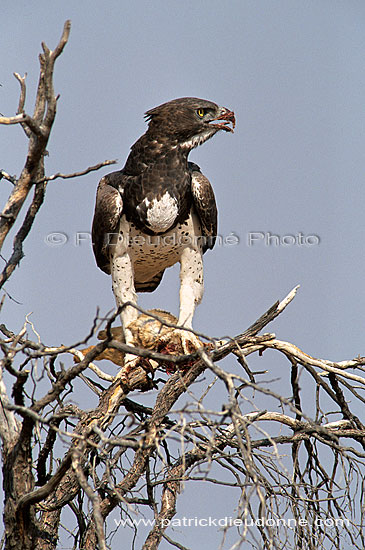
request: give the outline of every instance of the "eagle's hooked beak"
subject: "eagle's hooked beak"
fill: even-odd
[[[234,112],[229,110],[229,109],[222,107],[221,106],[219,116],[215,119],[213,120],[222,120],[223,122],[214,125],[220,129],[228,131],[233,132],[235,127],[235,117]],[[232,122],[232,127],[228,125]]]

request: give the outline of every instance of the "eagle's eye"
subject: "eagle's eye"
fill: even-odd
[[[197,109],[197,113],[200,118],[203,118],[205,114],[206,110],[202,108],[198,108],[200,109]]]

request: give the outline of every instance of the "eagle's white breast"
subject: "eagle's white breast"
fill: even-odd
[[[159,200],[155,198],[151,201],[144,199],[147,209],[147,221],[150,228],[154,231],[160,233],[168,230],[174,223],[178,213],[178,206],[177,201],[167,190]]]

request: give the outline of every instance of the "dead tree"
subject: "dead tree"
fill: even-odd
[[[226,518],[209,518],[223,530],[220,536],[234,548],[259,548],[272,549],[363,548],[365,430],[359,415],[363,401],[365,357],[339,362],[318,359],[262,330],[280,314],[295,297],[296,288],[283,301],[277,302],[244,333],[222,342],[198,335],[205,343],[201,350],[190,356],[158,346],[158,334],[169,329],[173,340],[174,319],[140,311],[154,320],[155,334],[145,340],[137,329],[136,347],[125,346],[115,325],[120,310],[105,318],[96,316],[83,342],[61,347],[48,346],[35,337],[36,329],[26,318],[23,329],[16,335],[7,324],[0,325],[2,357],[0,361],[0,427],[4,496],[4,535],[1,546],[7,550],[56,549],[67,531],[75,549],[132,548],[157,549],[163,539],[181,550],[186,547],[173,539],[172,527],[203,526],[210,514],[208,501],[202,518],[178,518],[175,505],[182,489],[193,492],[195,482],[211,485],[218,499],[222,490],[229,490],[235,500]],[[52,52],[43,43],[37,99],[33,116],[25,114],[26,79],[16,75],[21,88],[18,112],[14,117],[0,117],[0,124],[21,124],[30,143],[22,175],[15,179],[2,169],[0,176],[9,182],[11,193],[0,218],[0,248],[15,223],[19,224],[12,253],[0,276],[0,286],[4,286],[23,256],[23,243],[44,200],[47,182],[58,177],[77,177],[114,161],[106,161],[75,174],[45,176],[44,157],[56,112],[57,98],[53,89],[53,66],[69,39],[70,23],[66,22],[60,42]],[[122,366],[125,352],[141,356],[140,366],[126,379],[115,380],[94,363],[106,358]],[[275,350],[283,359],[283,377],[287,382],[286,390],[279,394],[271,389],[266,350]],[[98,405],[88,411],[67,402],[77,379],[85,383],[85,390],[97,396]],[[263,355],[264,370],[254,371],[246,359],[253,354]],[[154,406],[140,405],[134,391],[151,392]],[[303,397],[303,386],[312,387],[315,398],[313,407]],[[22,222],[20,210],[32,189],[34,196]],[[100,343],[90,346],[90,339],[103,327]],[[231,368],[221,361],[230,356]]]

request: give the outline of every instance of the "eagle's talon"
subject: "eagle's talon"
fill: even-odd
[[[177,331],[181,341],[181,344],[184,354],[187,355],[191,354],[203,347],[203,343],[200,340],[194,333],[181,329]]]
[[[136,388],[144,390],[155,388],[155,384],[153,380],[154,373],[158,365],[158,363],[147,358],[126,354],[124,361],[124,365],[117,374],[114,380],[119,380],[122,385],[130,389]]]
[[[129,384],[129,380],[131,373],[132,373],[142,366],[141,363],[141,357],[137,356],[126,354],[124,360],[124,364],[117,374],[115,378],[116,380],[120,380],[127,385]]]
[[[203,347],[204,345],[197,336],[193,333],[187,330],[183,329],[172,329],[168,333],[164,334],[164,336],[159,339],[160,348],[162,353],[166,352],[167,353],[187,355],[191,355],[197,350]]]

